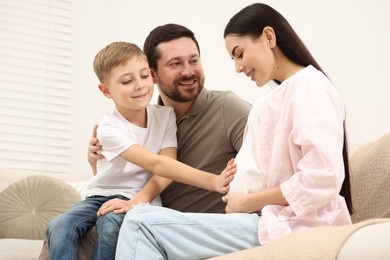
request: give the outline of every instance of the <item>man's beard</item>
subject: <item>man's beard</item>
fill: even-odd
[[[169,91],[165,88],[160,87],[160,89],[166,96],[175,101],[181,103],[187,102],[195,100],[203,88],[205,79],[204,77],[201,79],[197,77],[192,77],[190,78],[179,78],[181,79],[175,81],[174,84],[175,87],[170,91]],[[195,88],[190,90],[184,90],[179,87],[176,87],[179,85],[178,82],[192,80],[192,79],[196,79],[199,85]],[[187,93],[187,95],[183,94],[183,92]]]

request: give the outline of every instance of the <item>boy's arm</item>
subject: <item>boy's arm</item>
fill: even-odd
[[[227,166],[221,175],[217,175],[202,171],[182,163],[166,156],[158,155],[154,154],[138,144],[135,144],[119,155],[124,159],[145,169],[153,173],[179,182],[222,193],[226,193],[229,188],[229,184],[232,179],[236,171],[236,166],[233,161],[228,162]]]
[[[129,200],[127,201],[119,199],[113,199],[108,201],[101,206],[97,213],[97,217],[98,216],[104,215],[112,211],[113,213],[118,214],[127,213],[135,205],[142,203],[147,203],[153,201],[172,181],[172,180],[156,175],[154,175],[140,191]],[[160,154],[171,158],[177,160],[177,149],[173,147],[168,147],[170,148],[165,148],[160,151]]]
[[[150,202],[158,196],[172,181],[172,180],[162,177],[158,175],[154,175],[148,182],[141,191],[136,194],[132,199],[133,202],[135,202],[131,204],[134,205],[138,204],[142,202]],[[165,148],[160,151],[160,155],[163,155],[171,158],[175,160],[177,159],[177,149],[173,147],[168,147],[170,148]]]

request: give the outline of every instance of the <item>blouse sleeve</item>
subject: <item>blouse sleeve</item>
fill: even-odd
[[[344,164],[342,155],[344,132],[343,124],[345,116],[344,106],[337,92],[331,83],[323,82],[319,84],[316,80],[315,84],[308,83],[306,87],[300,88],[299,91],[304,91],[292,104],[292,110],[293,122],[289,142],[291,142],[290,146],[295,148],[300,156],[297,160],[297,167],[295,172],[288,180],[281,184],[281,189],[283,194],[296,215],[306,214],[327,204],[338,195],[345,176],[344,171]]]

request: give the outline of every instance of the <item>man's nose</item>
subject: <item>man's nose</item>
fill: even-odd
[[[186,76],[190,76],[194,74],[194,70],[193,66],[188,63],[185,63],[183,66],[181,73],[182,75]]]

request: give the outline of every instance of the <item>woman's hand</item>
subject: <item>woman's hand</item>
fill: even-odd
[[[223,194],[228,192],[230,187],[229,185],[232,180],[234,179],[234,175],[236,172],[236,164],[234,163],[234,159],[231,159],[227,164],[226,168],[222,171],[220,175],[215,176],[215,182],[214,186],[216,191]]]
[[[228,194],[222,197],[222,200],[227,203],[226,207],[225,209],[226,213],[249,213],[260,212],[265,206],[270,205],[274,205],[287,206],[288,204],[282,193],[280,186],[272,188],[253,193],[246,194],[242,194],[236,193]]]
[[[225,209],[226,213],[252,213],[256,211],[257,210],[251,207],[250,199],[250,195],[252,194],[244,194],[234,193],[232,194],[228,194],[222,197],[222,201],[226,202],[227,204]]]

